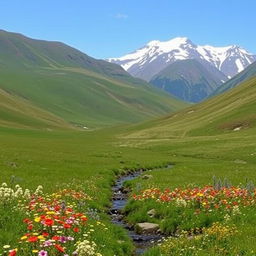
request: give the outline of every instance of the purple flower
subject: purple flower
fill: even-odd
[[[38,256],[48,256],[48,252],[43,250],[41,250],[40,252],[39,250]]]
[[[73,222],[73,220],[69,219],[65,222],[68,224],[72,224]]]
[[[61,236],[59,241],[62,243],[65,243],[67,240],[67,238],[63,236]]]
[[[52,246],[52,241],[48,240],[46,241],[45,241],[43,245],[46,247],[51,246]],[[41,256],[41,255],[40,254],[40,256]]]

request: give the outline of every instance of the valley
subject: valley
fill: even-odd
[[[256,118],[255,111],[256,89],[256,76],[255,56],[237,46],[224,47],[198,46],[186,38],[177,38],[166,42],[152,41],[136,52],[120,59],[108,59],[112,63],[94,58],[63,43],[32,39],[20,34],[0,31],[0,244],[0,256],[72,256],[131,256],[135,255],[156,256],[201,256],[205,255],[254,256],[256,251],[255,209],[256,195],[255,185],[256,179]],[[138,65],[151,50],[161,57],[153,71],[155,56],[138,72]],[[171,44],[173,53],[169,61],[163,60],[168,56]]]

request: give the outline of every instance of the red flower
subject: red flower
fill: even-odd
[[[54,223],[55,222],[51,219],[45,219],[44,224],[47,226],[52,226]]]
[[[66,229],[71,228],[71,225],[69,224],[65,224],[62,226]]]
[[[33,228],[33,225],[31,224],[29,225],[28,225],[27,229],[30,230],[34,229]]]
[[[13,250],[9,252],[9,256],[15,256],[17,252],[15,251],[17,250]]]
[[[79,232],[80,231],[78,227],[76,227],[72,230],[75,232]]]
[[[54,210],[55,208],[55,211],[58,211],[62,208],[60,207],[62,206],[59,205],[55,206]]]
[[[45,237],[48,237],[49,235],[49,233],[45,232],[44,232],[41,234]]]
[[[60,244],[56,244],[54,245],[56,249],[60,252],[64,252],[63,253],[65,252],[64,248],[59,245]]]
[[[36,236],[32,236],[28,238],[27,241],[30,242],[37,242],[38,241],[38,237]]]
[[[83,221],[87,221],[89,219],[86,217],[81,217],[82,222]]]
[[[60,238],[59,236],[54,236],[53,235],[52,240],[58,241]]]

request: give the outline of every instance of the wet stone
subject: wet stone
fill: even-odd
[[[154,223],[145,222],[143,223],[139,223],[136,225],[136,229],[138,232],[139,233],[157,233],[159,229],[159,225]]]

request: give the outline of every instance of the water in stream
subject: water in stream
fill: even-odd
[[[135,255],[139,255],[143,253],[147,249],[155,243],[165,237],[161,234],[138,234],[123,220],[122,211],[127,203],[128,199],[128,193],[124,189],[124,183],[127,181],[132,180],[136,178],[142,174],[145,170],[141,169],[133,173],[122,176],[118,178],[112,188],[113,193],[112,200],[112,206],[110,210],[110,215],[113,223],[127,229],[128,234],[133,241],[135,245],[136,249],[135,251]],[[166,170],[172,167],[170,164],[162,168],[157,168],[156,170]]]

